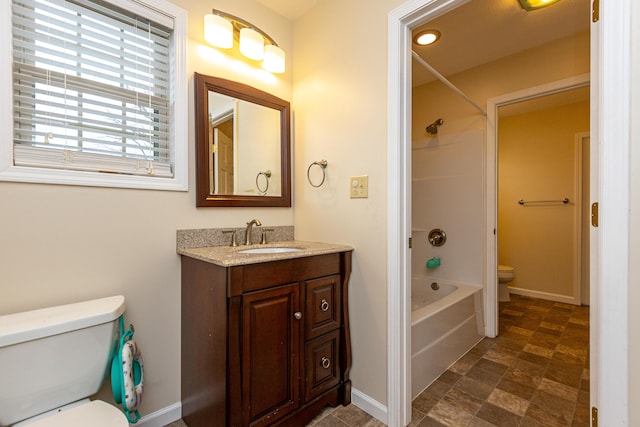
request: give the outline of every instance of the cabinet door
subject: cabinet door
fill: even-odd
[[[299,403],[299,321],[295,315],[299,310],[299,284],[292,284],[250,293],[244,295],[242,307],[243,317],[242,371],[244,420],[244,425],[259,426],[267,425],[296,409]]]
[[[306,303],[305,308],[306,324],[305,335],[307,340],[317,337],[341,327],[341,288],[340,281],[341,277],[339,274],[316,279],[305,281]]]
[[[339,358],[340,348],[339,343],[340,331],[336,330],[306,343],[305,348],[305,392],[304,399],[306,403],[340,382],[340,375],[341,371]]]

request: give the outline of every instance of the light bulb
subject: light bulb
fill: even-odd
[[[273,45],[266,45],[264,49],[264,54],[263,67],[264,69],[273,73],[283,73],[285,70],[285,54],[283,50],[277,46]]]
[[[244,28],[240,30],[240,52],[247,57],[254,60],[262,60],[264,56],[264,39],[260,33],[250,28]]]
[[[207,42],[214,46],[222,48],[231,48],[233,45],[233,27],[231,22],[220,16],[212,14],[207,14],[204,18],[204,37]]]

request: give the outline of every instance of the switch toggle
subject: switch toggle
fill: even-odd
[[[350,198],[368,198],[368,176],[356,176],[350,178]]]

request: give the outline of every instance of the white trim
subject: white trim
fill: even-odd
[[[351,398],[353,404],[374,417],[381,422],[388,425],[388,415],[387,408],[381,403],[367,395],[356,389],[352,387]]]
[[[139,421],[134,426],[155,427],[163,427],[171,423],[180,419],[182,415],[181,408],[181,402],[176,402],[159,410],[147,415],[141,417]],[[132,427],[134,424],[130,424]]]
[[[630,106],[631,90],[631,6],[632,0],[600,1],[600,22],[596,36],[600,40],[598,87],[598,93],[600,110],[598,120],[600,127],[597,138],[600,143],[600,199],[599,206],[600,250],[598,286],[592,296],[599,303],[599,314],[592,326],[598,328],[598,377],[597,382],[599,401],[598,413],[599,419],[598,424],[609,427],[629,426],[629,362],[628,358],[629,338],[628,311],[629,267],[629,164],[631,120]]]
[[[584,166],[583,162],[584,144],[584,140],[590,137],[590,132],[579,132],[574,135],[575,157],[575,187],[574,192],[575,196],[574,235],[574,305],[581,305],[584,297],[582,283],[583,279],[582,276],[584,256],[583,251],[583,246],[582,231],[584,224],[585,212],[583,208],[583,192],[584,188],[583,176]]]
[[[411,28],[468,2],[470,0],[411,0],[390,12],[388,18],[388,118],[387,167],[388,173],[387,228],[387,290],[388,294],[387,315],[387,358],[388,427],[406,426],[411,421],[411,354],[410,289],[411,261],[408,240],[411,235],[411,98]]]
[[[497,134],[498,107],[502,106],[589,85],[590,79],[589,73],[580,75],[498,96],[487,99],[487,136],[485,158],[485,180],[486,184],[485,193],[486,222],[485,229],[485,332],[488,337],[495,337],[498,331],[497,278],[497,236],[495,232],[497,228]]]
[[[166,0],[147,0],[146,4],[157,14],[160,9],[174,17],[175,50],[172,59],[175,68],[172,88],[174,103],[171,108],[175,126],[172,132],[174,163],[174,178],[160,178],[144,176],[133,176],[102,173],[13,166],[13,120],[7,120],[7,125],[0,128],[0,181],[91,186],[180,191],[188,191],[188,119],[187,36],[187,11]],[[5,58],[0,66],[0,89],[5,88],[1,93],[12,94],[12,20],[11,1],[3,1],[0,7],[0,27],[5,29],[0,29],[0,57]],[[13,117],[13,97],[9,95],[0,99],[0,116],[5,117]]]
[[[547,292],[521,288],[515,287],[509,287],[509,292],[513,294],[548,300],[558,302],[575,305],[576,301],[574,297],[570,296]]]

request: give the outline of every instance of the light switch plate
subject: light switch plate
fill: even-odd
[[[350,186],[349,184],[350,192],[350,198],[368,198],[368,176],[358,176],[350,177]]]

